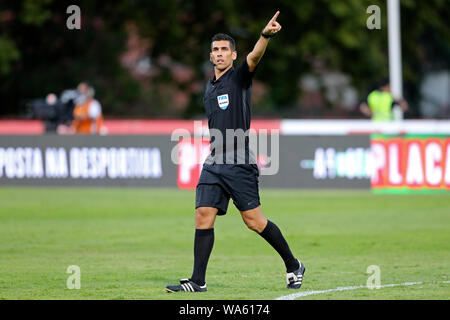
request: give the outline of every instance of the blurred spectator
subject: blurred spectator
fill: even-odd
[[[45,103],[47,107],[48,116],[47,118],[43,117],[45,119],[44,122],[47,134],[49,132],[55,132],[56,130],[58,114],[57,113],[58,107],[57,109],[58,100],[57,96],[53,93],[49,93],[46,97],[45,99]]]
[[[75,134],[105,134],[105,129],[103,126],[103,120],[101,104],[94,97],[95,93],[94,89],[85,82],[81,82],[77,88],[79,95],[76,99],[76,104],[73,113],[74,120],[73,120],[72,124]]]
[[[394,120],[394,113],[393,111],[395,106],[398,105],[404,113],[408,110],[408,104],[404,99],[400,99],[396,100],[393,96],[390,89],[390,85],[388,80],[382,80],[379,84],[378,88],[369,93],[367,97],[367,101],[360,103],[360,111],[364,114],[369,117],[374,121],[390,121]]]

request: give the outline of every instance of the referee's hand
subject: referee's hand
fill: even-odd
[[[265,27],[262,32],[263,35],[273,35],[279,31],[281,30],[281,26],[276,20],[280,12],[278,10],[269,22]]]

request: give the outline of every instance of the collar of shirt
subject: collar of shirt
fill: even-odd
[[[234,66],[233,66],[223,74],[220,78],[216,80],[216,76],[214,75],[210,80],[211,84],[215,84],[221,81],[221,79],[230,74],[234,71]]]

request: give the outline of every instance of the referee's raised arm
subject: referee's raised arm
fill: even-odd
[[[281,30],[281,26],[276,20],[280,12],[278,10],[262,31],[260,37],[256,43],[253,49],[247,56],[246,60],[249,67],[250,72],[253,72],[256,68],[265,51],[271,37],[273,37],[277,32]]]

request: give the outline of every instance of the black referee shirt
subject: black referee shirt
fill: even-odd
[[[255,72],[250,72],[246,59],[236,68],[232,67],[216,81],[215,76],[208,81],[204,97],[204,102],[206,114],[210,131],[211,153],[205,161],[206,164],[219,163],[233,164],[252,163],[253,155],[249,156],[249,144],[248,131],[250,127],[251,115],[251,95],[252,79]],[[220,132],[222,139],[216,137]]]

